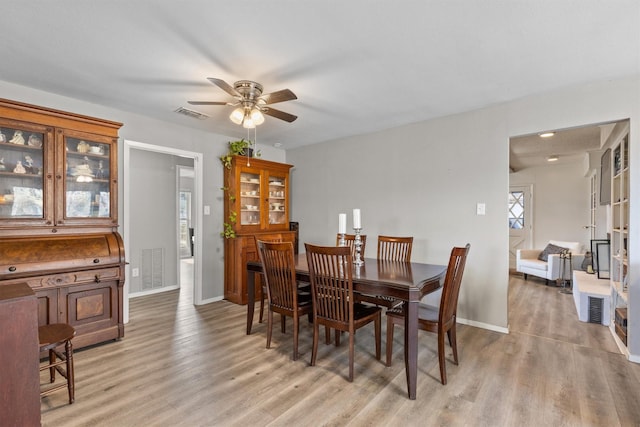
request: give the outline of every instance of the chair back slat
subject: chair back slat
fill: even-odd
[[[378,248],[377,257],[379,260],[400,261],[409,262],[411,258],[412,245],[413,241],[413,237],[402,237],[382,236],[378,236]]]
[[[354,246],[355,238],[355,234],[345,234],[345,243],[351,250],[351,256],[355,259],[355,244]],[[361,243],[361,250],[360,252],[361,258],[365,258],[366,235],[360,235]],[[337,234],[336,243],[337,247],[340,243],[340,234]]]
[[[458,299],[461,282],[470,246],[468,243],[465,247],[454,247],[452,250],[443,287],[439,312],[439,323],[444,324],[455,319],[457,312]]]
[[[329,320],[345,324],[353,317],[353,294],[351,249],[347,247],[323,247],[306,244],[306,248],[314,308],[314,315]]]
[[[293,244],[289,242],[272,243],[263,241],[257,241],[258,251],[263,268],[267,291],[268,301],[271,306],[279,307],[290,310],[296,311],[298,306],[297,293],[297,285],[295,273],[295,264],[293,252]]]

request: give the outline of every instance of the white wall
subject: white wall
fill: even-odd
[[[567,164],[553,164],[537,167],[528,168],[509,175],[511,185],[533,185],[533,210],[532,214],[533,226],[533,235],[532,248],[544,248],[549,240],[572,241],[578,241],[583,245],[583,249],[588,250],[590,242],[590,229],[583,228],[590,223],[590,183],[589,178],[584,176],[582,161]]]
[[[330,243],[335,236],[338,213],[357,207],[362,209],[364,233],[373,236],[384,233],[413,235],[417,239],[413,255],[416,261],[445,263],[452,246],[472,243],[460,297],[459,316],[473,323],[499,329],[508,327],[507,304],[508,282],[508,236],[506,203],[509,184],[508,159],[509,137],[534,133],[543,129],[558,129],[631,118],[631,165],[640,165],[640,77],[634,76],[626,79],[578,85],[479,110],[402,127],[373,134],[353,137],[287,151],[287,161],[295,166],[292,177],[293,220],[299,221],[301,242]],[[630,276],[632,289],[630,296],[632,306],[640,307],[640,167],[631,170]],[[640,335],[640,315],[630,312],[629,317],[630,326]],[[629,334],[631,354],[640,354],[640,339]],[[475,216],[476,202],[487,203],[487,216]]]

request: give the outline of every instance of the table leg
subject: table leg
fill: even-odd
[[[405,326],[404,330],[405,336],[404,350],[406,375],[409,399],[416,400],[417,376],[418,331],[418,301],[412,302],[405,302]]]
[[[256,273],[252,271],[247,271],[247,289],[248,293],[247,314],[247,322],[246,333],[247,335],[251,334],[255,305],[255,277]]]

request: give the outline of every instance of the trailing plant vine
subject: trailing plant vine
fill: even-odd
[[[251,155],[251,141],[243,139],[235,141],[229,141],[228,144],[229,149],[227,153],[220,157],[221,162],[226,169],[231,169],[233,156],[242,155],[246,155],[248,150]],[[223,223],[223,231],[220,233],[222,237],[229,239],[230,238],[235,238],[236,234],[234,230],[234,227],[237,221],[237,212],[230,209],[227,221]],[[228,193],[227,194],[230,204],[233,204],[236,200],[236,196],[230,192],[228,187],[222,187],[221,190]],[[260,151],[257,151],[252,154],[256,157],[260,157]]]

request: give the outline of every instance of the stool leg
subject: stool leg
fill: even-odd
[[[74,401],[74,376],[73,353],[73,349],[72,345],[71,340],[68,340],[65,345],[66,355],[67,381],[69,396],[69,402],[71,405]]]
[[[49,352],[49,364],[52,365],[56,362],[56,355],[54,349],[50,349]],[[55,367],[51,367],[49,368],[50,374],[50,383],[54,383],[55,381],[55,371],[56,371]]]

